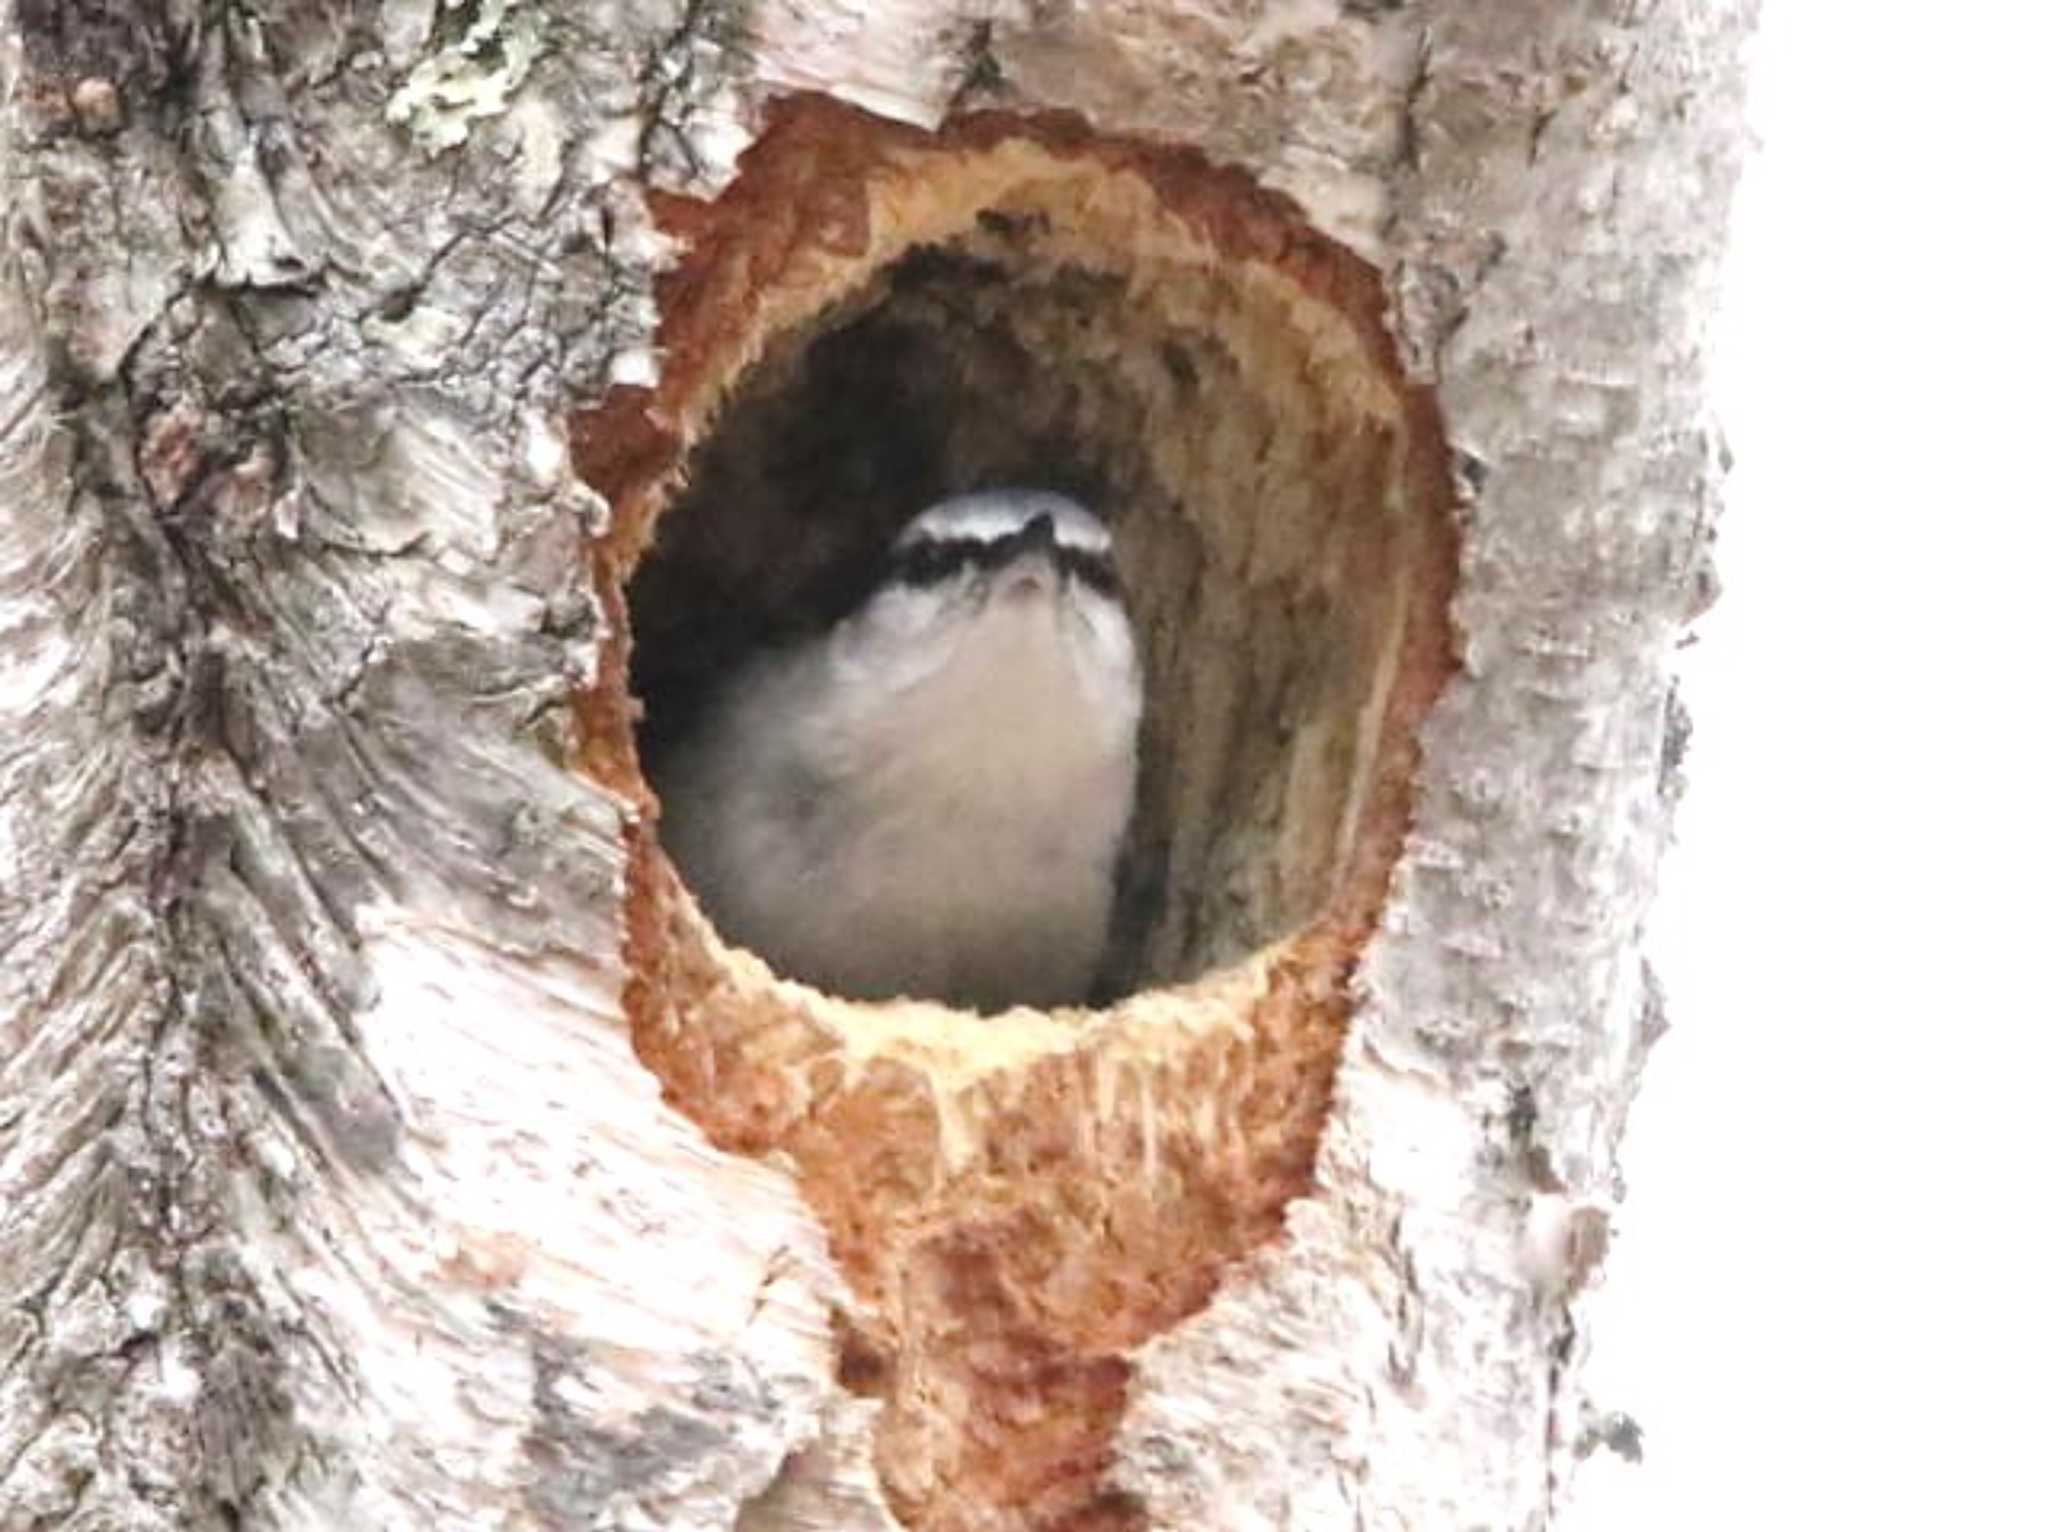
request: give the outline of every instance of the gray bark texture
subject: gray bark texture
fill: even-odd
[[[871,1528],[1539,1528],[1561,1521],[1574,1463],[1629,1431],[1581,1388],[1589,1292],[1621,1194],[1618,1141],[1661,1011],[1640,938],[1679,784],[1672,652],[1709,596],[1721,453],[1703,397],[1705,327],[1742,135],[1739,59],[1755,0],[1131,0],[1045,5],[985,0],[274,0],[13,0],[0,14],[0,1517],[0,1529]],[[1050,186],[1079,134],[1126,146],[1102,185],[1172,185],[1182,148],[1290,200],[1260,260],[1315,243],[1374,270],[1387,302],[1386,421],[1431,419],[1455,515],[1454,671],[1431,689],[1377,893],[1179,999],[977,1025],[921,1007],[773,1011],[744,959],[700,958],[629,765],[594,760],[623,617],[602,550],[631,515],[577,456],[576,420],[668,374],[661,297],[695,281],[676,207],[716,208],[788,98],[831,96],[898,170],[967,113],[1071,114],[1026,152],[997,124],[962,150]],[[1275,1170],[1221,1099],[1251,1068],[1168,1068],[1199,1034],[1251,1049],[1310,960],[1334,1026],[1299,1098],[1311,1135]],[[1216,959],[1297,927],[1352,863],[1329,849],[1350,788],[1297,772],[1271,817],[1305,845],[1330,820],[1310,877],[1265,894],[1225,828],[1201,836],[1219,902],[1275,916]],[[1154,1179],[1082,1192],[1071,1168],[1027,1214],[990,1123],[1076,1106]],[[1160,878],[1193,856],[1167,822],[1230,807],[1226,785],[1156,784]],[[840,1187],[832,1162],[927,1134],[863,1186]],[[1234,1185],[1267,1188],[1258,1217],[1176,1212]],[[1045,1295],[1063,1276],[1118,1319],[1090,1329]],[[1139,583],[1175,533],[1133,512]],[[1064,1216],[1097,1232],[1086,1262],[1017,1254],[1070,1249]],[[1183,900],[1176,952],[1226,920]],[[1199,1160],[1219,1143],[1253,1165],[1211,1181]]]

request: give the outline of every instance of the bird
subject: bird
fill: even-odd
[[[1043,489],[1000,486],[946,498],[913,516],[887,546],[865,596],[839,621],[801,640],[768,645],[736,663],[685,734],[656,764],[662,842],[720,936],[761,956],[778,974],[852,1000],[927,999],[981,1013],[1087,1004],[1106,955],[1119,857],[1133,817],[1145,682],[1136,637],[1122,597],[1109,526],[1075,499]]]

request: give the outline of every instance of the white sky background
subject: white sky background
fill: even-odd
[[[1737,462],[1719,548],[1726,591],[1680,671],[1698,728],[1652,940],[1676,1026],[1654,1052],[1624,1150],[1631,1188],[1595,1326],[1593,1379],[1603,1403],[1635,1414],[1648,1432],[1640,1470],[1602,1460],[1582,1474],[1577,1532],[1835,1528],[2048,1529],[2048,768],[2048,303],[2048,24],[2035,0],[1924,5],[1769,0],[1752,60],[1752,122],[1759,139],[1738,203],[1717,345],[1716,398]]]

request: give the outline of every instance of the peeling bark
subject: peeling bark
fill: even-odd
[[[1617,1144],[1660,1010],[1639,937],[1677,786],[1671,650],[1707,596],[1720,455],[1702,399],[1702,334],[1741,136],[1737,58],[1752,4],[1454,0],[1330,6],[599,3],[53,4],[20,0],[0,20],[0,848],[0,1527],[1542,1527],[1610,1418],[1582,1395],[1583,1306],[1620,1193]],[[637,529],[571,423],[665,377],[657,296],[696,268],[674,209],[715,207],[786,98],[810,91],[899,123],[898,153],[975,113],[1199,160],[1272,214],[1277,263],[1317,246],[1378,272],[1387,398],[1427,400],[1428,444],[1457,503],[1456,673],[1413,694],[1428,713],[1389,819],[1302,811],[1276,857],[1331,856],[1229,943],[1160,939],[1137,978],[1193,979],[1102,1012],[974,1025],[924,1007],[833,1009],[696,935],[686,891],[656,858],[623,695],[627,612],[604,550]],[[1001,1153],[1061,1155],[1096,1131],[1102,1156],[1027,1184],[963,1172]],[[1096,1283],[1097,1327],[1047,1321],[1059,1273]],[[1116,1238],[1033,1242],[1097,1196]],[[881,1165],[938,1192],[913,1204],[855,1171]],[[1360,823],[1385,829],[1384,857],[1336,855]],[[1197,813],[1162,784],[1159,836]],[[1146,1152],[1184,1145],[1170,1197]],[[1290,1125],[1267,1145],[1231,1101]]]

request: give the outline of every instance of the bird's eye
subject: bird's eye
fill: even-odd
[[[1091,589],[1106,597],[1115,598],[1120,594],[1120,584],[1114,564],[1106,554],[1079,550],[1061,549],[1060,563],[1069,573]]]
[[[895,577],[913,587],[931,586],[946,578],[961,567],[961,560],[954,546],[929,540],[917,540],[897,550],[893,560]]]

